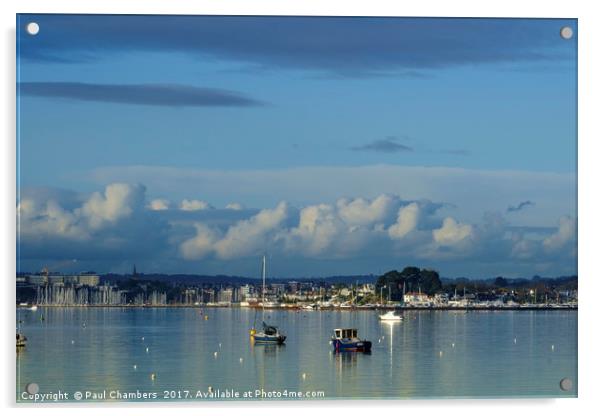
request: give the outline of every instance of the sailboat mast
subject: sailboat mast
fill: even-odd
[[[266,278],[266,259],[265,255],[263,255],[262,262],[262,279],[263,283],[262,290],[262,300],[263,304],[265,304]]]

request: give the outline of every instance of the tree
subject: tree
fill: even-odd
[[[494,286],[500,288],[509,286],[508,285],[508,281],[504,278],[500,276],[499,276],[495,278],[494,282]]]
[[[375,290],[375,295],[379,297],[382,289],[383,295],[388,298],[389,290],[391,294],[391,300],[396,301],[400,301],[403,295],[403,289],[405,284],[406,291],[420,291],[429,295],[436,293],[441,290],[442,286],[439,275],[436,271],[427,269],[421,269],[411,266],[405,268],[400,272],[396,270],[389,271],[377,279]]]

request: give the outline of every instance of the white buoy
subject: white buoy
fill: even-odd
[[[145,350],[147,354],[149,351],[149,347],[148,348],[147,346]]]
[[[218,345],[220,349],[222,346],[222,344],[220,343]]]
[[[552,343],[551,350],[554,351],[555,349],[555,347]]]
[[[242,357],[239,359],[240,363],[244,362],[243,361],[243,358]]]
[[[442,357],[443,355],[443,351],[439,351],[439,356]]]
[[[151,380],[155,380],[156,379],[156,375],[155,373],[151,373],[151,377],[150,375]]]
[[[455,343],[453,343],[451,344],[452,348],[455,348]]]
[[[302,376],[303,379],[305,380],[307,376],[306,373],[303,373]]]
[[[141,337],[141,340],[144,341],[145,339],[145,337]]]
[[[514,344],[518,343],[517,342],[517,340],[515,337],[514,339]]]
[[[213,389],[210,385],[208,388],[208,392],[211,393],[213,392]]]
[[[216,352],[218,351],[214,352],[214,357],[217,357],[218,356],[218,352]]]
[[[76,342],[73,340],[72,339],[71,344],[74,344]]]
[[[137,365],[134,364],[133,367],[134,370],[137,370]]]

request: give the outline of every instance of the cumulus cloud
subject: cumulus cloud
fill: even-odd
[[[381,194],[373,198],[342,198],[332,203],[318,203],[297,207],[281,201],[275,207],[259,210],[226,208],[208,210],[209,202],[187,199],[187,208],[198,208],[195,212],[169,209],[168,201],[157,199],[146,202],[144,186],[116,183],[107,186],[103,191],[90,194],[76,194],[65,192],[23,192],[17,207],[20,259],[77,258],[99,259],[103,262],[129,261],[134,257],[152,258],[159,267],[178,258],[189,260],[176,267],[185,267],[201,260],[225,267],[232,262],[242,262],[267,251],[296,264],[325,261],[335,267],[353,264],[361,258],[377,264],[381,262],[406,264],[414,262],[435,267],[443,262],[462,268],[469,264],[490,264],[493,269],[502,265],[510,269],[519,265],[532,272],[543,265],[570,272],[576,253],[576,219],[567,216],[560,218],[557,227],[533,227],[511,226],[503,208],[498,212],[487,213],[478,223],[439,210],[444,204],[423,200],[417,201],[405,200],[396,195]]]
[[[181,203],[180,208],[181,210],[186,211],[199,211],[203,210],[212,209],[213,207],[208,203],[204,201],[200,200],[196,200],[192,199],[193,200],[184,199]]]
[[[104,193],[96,192],[88,199],[81,209],[82,216],[86,218],[92,228],[98,228],[107,222],[114,223],[118,220],[131,214],[133,210],[142,206],[144,199],[145,187],[141,185],[132,185],[117,183],[106,187]]]
[[[397,220],[395,223],[388,228],[388,234],[393,239],[402,239],[417,228],[420,214],[420,206],[415,202],[399,209]]]
[[[199,223],[195,224],[196,234],[194,238],[184,241],[180,247],[180,252],[185,258],[192,259],[202,258],[213,252],[219,259],[228,259],[255,254],[267,248],[271,234],[278,230],[287,217],[289,208],[287,203],[283,202],[273,209],[265,209],[248,219],[239,221],[228,228],[226,232],[222,235],[216,230]]]
[[[306,254],[315,255],[323,254],[337,239],[342,245],[344,224],[337,215],[333,206],[325,204],[320,204],[303,208],[300,212],[298,226],[286,231],[281,235],[288,250],[298,250]]]
[[[160,211],[167,210],[169,209],[171,204],[169,200],[165,199],[154,199],[148,205],[149,209],[156,211]]]
[[[564,216],[559,219],[557,231],[556,232],[543,240],[543,246],[547,252],[555,252],[564,248],[571,243],[575,243],[577,226],[576,220],[568,216]]]
[[[436,243],[441,246],[455,246],[467,242],[474,234],[472,225],[459,223],[454,218],[448,217],[444,219],[444,220],[441,228],[433,230],[433,238]]]
[[[167,235],[167,224],[159,219],[148,216],[144,203],[146,190],[144,186],[119,183],[107,185],[103,192],[96,192],[82,197],[79,205],[71,206],[72,201],[64,202],[48,193],[37,195],[28,193],[18,202],[17,213],[20,256],[24,258],[33,257],[40,258],[56,256],[74,258],[82,257],[93,258],[103,258],[107,256],[150,255],[165,247]]]
[[[400,206],[400,199],[394,196],[383,194],[372,200],[371,201],[363,198],[347,199],[339,199],[336,204],[339,215],[344,222],[350,225],[369,225],[379,222],[381,223],[390,220],[395,211]]]

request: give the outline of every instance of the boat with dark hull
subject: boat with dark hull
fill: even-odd
[[[252,333],[253,341],[260,344],[276,344],[280,345],[284,343],[286,339],[286,335],[282,334],[276,326],[268,325],[264,322],[262,322],[263,330],[258,332]]]
[[[357,329],[352,328],[350,329],[335,329],[331,342],[335,353],[344,352],[357,352],[370,353],[371,351],[372,342],[367,340],[361,340],[357,334]]]
[[[26,346],[27,342],[27,337],[20,333],[17,333],[16,336],[16,347],[19,348],[23,348]]]
[[[269,325],[262,321],[262,330],[255,329],[255,323],[249,333],[252,342],[256,344],[262,344],[283,345],[287,336],[280,332],[277,326]],[[266,256],[264,255],[262,259],[262,300],[261,304],[262,308],[262,316],[265,315],[265,309],[269,306],[271,302],[266,301]],[[257,310],[255,319],[257,319]]]

